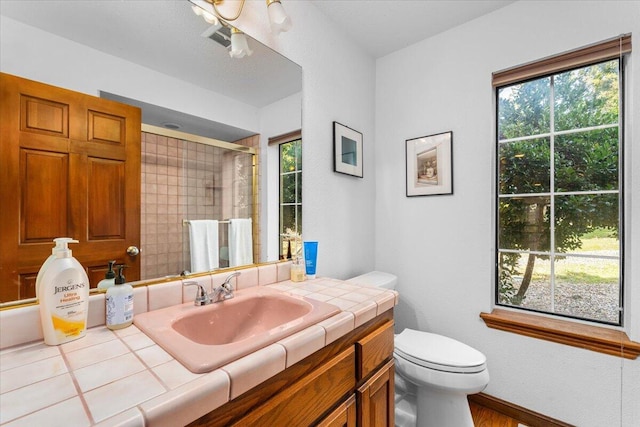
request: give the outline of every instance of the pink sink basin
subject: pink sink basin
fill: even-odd
[[[339,308],[330,304],[298,296],[290,295],[271,288],[258,286],[235,292],[233,299],[198,307],[190,303],[170,307],[137,315],[134,320],[135,325],[192,372],[199,373],[208,372],[330,317],[340,312]]]

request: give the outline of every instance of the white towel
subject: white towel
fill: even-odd
[[[192,220],[189,222],[190,240],[191,273],[211,271],[219,267],[219,257],[218,220]]]
[[[252,230],[252,220],[249,218],[243,218],[239,219],[231,219],[229,227],[229,263],[230,267],[251,264],[253,263]]]

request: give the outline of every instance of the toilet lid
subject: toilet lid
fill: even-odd
[[[473,373],[483,371],[486,367],[486,357],[479,351],[454,339],[436,334],[408,329],[395,336],[395,352],[397,356],[424,367],[454,373]]]

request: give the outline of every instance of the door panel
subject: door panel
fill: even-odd
[[[129,246],[140,246],[140,156],[141,116],[138,108],[0,73],[0,116],[0,201],[0,258],[0,302],[36,296],[32,279],[51,252],[54,237],[72,237],[81,243],[70,246],[74,255],[90,273],[93,288],[101,278],[98,273],[111,259],[127,265],[127,280],[139,280],[139,259],[125,254]]]
[[[45,242],[50,243],[53,239],[67,234],[67,218],[68,158],[68,154],[43,151],[27,150],[21,150],[20,157],[20,187],[21,195],[20,218],[20,244],[39,243]]]
[[[91,142],[109,142],[113,143],[124,144],[126,135],[125,128],[126,119],[125,118],[102,113],[95,111],[88,111],[88,135],[87,140]]]
[[[124,162],[89,158],[88,163],[88,241],[108,239],[123,239],[125,235],[124,222],[125,216],[120,212],[124,204],[125,182],[125,173]]]
[[[20,115],[21,131],[37,133],[68,138],[69,110],[68,105],[50,100],[34,98],[34,97],[24,95],[20,97]]]

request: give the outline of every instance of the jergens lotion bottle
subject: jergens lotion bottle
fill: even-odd
[[[38,296],[41,321],[45,343],[49,345],[59,345],[82,337],[86,334],[89,294],[89,280],[83,267],[72,255],[72,251],[68,249],[68,243],[78,243],[78,241],[68,238],[57,242],[60,246],[55,252],[55,258],[48,262],[46,270],[42,275],[41,289]]]

